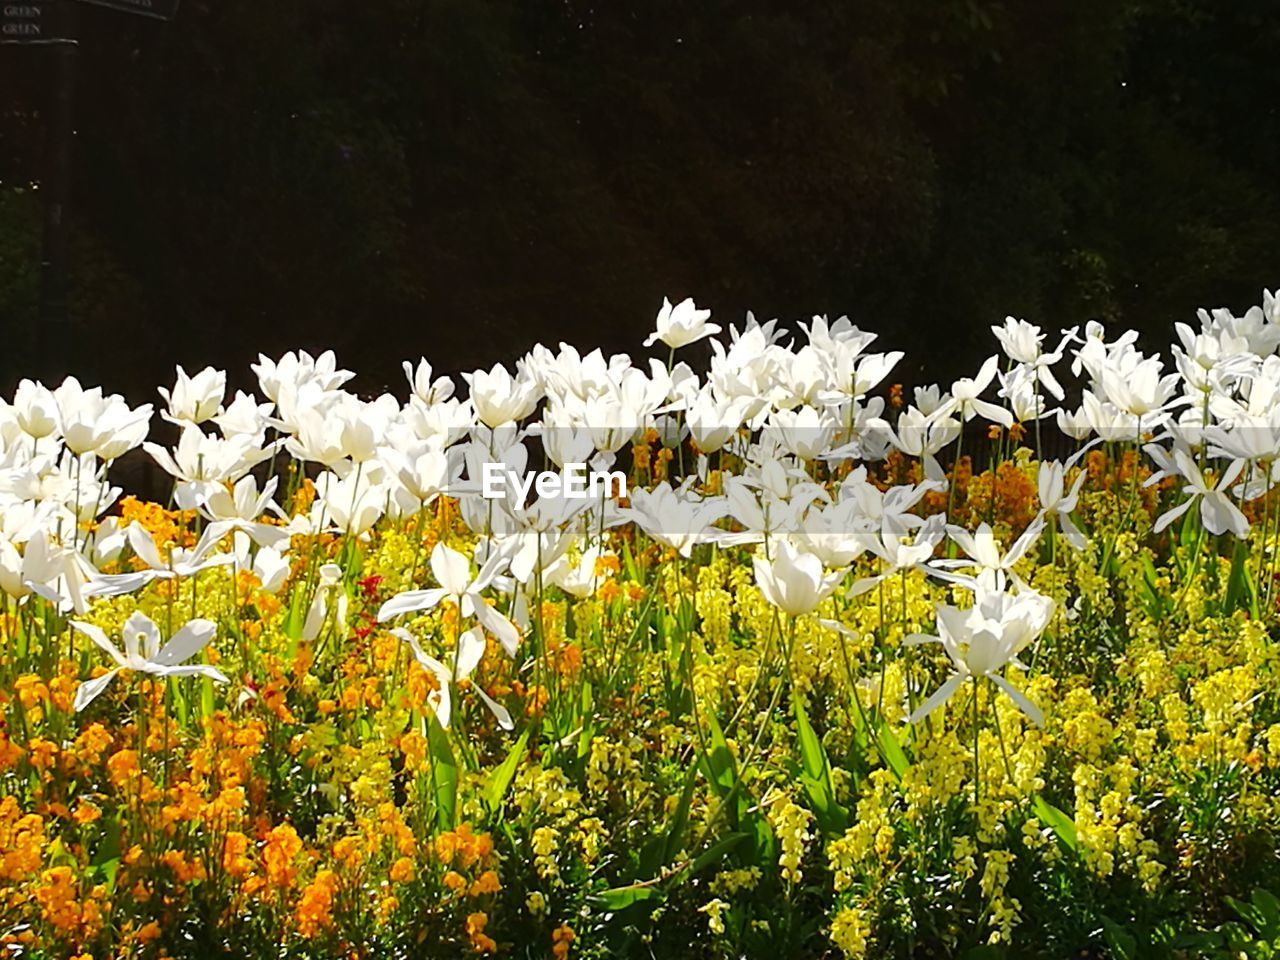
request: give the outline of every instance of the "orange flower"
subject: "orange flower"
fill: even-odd
[[[497,946],[495,941],[483,933],[487,925],[488,917],[483,911],[469,914],[466,920],[466,931],[472,945],[476,952],[481,953],[494,952]]]
[[[91,802],[87,801],[81,801],[77,806],[73,814],[73,818],[77,824],[84,825],[98,820],[101,816],[101,810]]]
[[[497,873],[492,870],[485,870],[472,884],[469,891],[469,896],[474,897],[495,893],[502,889]]]
[[[283,824],[273,829],[268,835],[263,852],[263,860],[266,867],[268,882],[276,886],[286,888],[291,886],[296,876],[295,860],[302,849],[302,843],[293,827],[288,824]]]
[[[456,893],[467,887],[466,879],[460,874],[452,870],[448,870],[444,875],[442,879],[443,884],[450,890]]]
[[[563,960],[568,956],[571,944],[575,936],[574,932],[567,924],[563,923],[552,933],[553,946],[552,953],[558,960]]]
[[[407,857],[401,857],[394,862],[389,871],[389,877],[393,882],[403,884],[411,882],[414,878],[415,872],[413,861]]]
[[[222,857],[223,869],[229,876],[237,878],[245,876],[252,868],[252,864],[246,855],[249,844],[249,838],[244,834],[237,831],[231,831],[226,834],[223,846],[223,853]]]
[[[332,906],[337,883],[337,876],[332,870],[322,870],[317,873],[315,878],[301,893],[296,912],[299,931],[305,938],[313,938],[320,931],[332,925]]]

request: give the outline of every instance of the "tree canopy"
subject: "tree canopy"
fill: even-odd
[[[1015,314],[1052,330],[1100,317],[1162,334],[1199,306],[1248,306],[1276,276],[1275,231],[1280,219],[1280,76],[1273,65],[1280,29],[1275,0],[1111,2],[1107,0],[864,0],[856,3],[676,2],[597,4],[583,0],[306,0],[187,0],[167,25],[83,6],[76,111],[73,276],[75,371],[128,391],[166,378],[173,364],[244,366],[258,351],[334,347],[342,361],[393,383],[402,357],[423,355],[450,371],[517,356],[537,340],[636,351],[664,295],[694,297],[721,321],[845,313],[893,346],[913,346],[907,378],[958,374],[988,346],[988,325]],[[13,346],[35,325],[47,50],[5,47],[0,57],[0,313]],[[21,349],[0,350],[5,382],[26,372]]]

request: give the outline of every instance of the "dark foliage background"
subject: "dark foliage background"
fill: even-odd
[[[512,359],[538,339],[637,351],[663,296],[693,296],[724,324],[751,309],[762,317],[845,313],[908,352],[903,378],[955,376],[991,348],[987,326],[1012,313],[1053,329],[1095,317],[1137,326],[1163,346],[1171,324],[1203,305],[1244,309],[1280,278],[1275,236],[1280,218],[1280,4],[1272,0],[875,0],[810,3],[542,0],[183,0],[177,20],[165,25],[85,6],[81,8],[74,207],[74,338],[51,347],[60,365],[140,398],[171,378],[172,364],[245,366],[257,353],[332,346],[369,391],[398,381],[400,359],[422,354],[449,371]],[[33,361],[24,355],[36,314],[40,171],[49,61],[43,50],[0,48],[0,378],[6,388]]]

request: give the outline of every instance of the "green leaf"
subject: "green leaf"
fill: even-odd
[[[1036,796],[1033,801],[1033,806],[1038,817],[1051,828],[1063,846],[1073,853],[1079,853],[1079,841],[1074,821],[1063,811],[1049,803],[1041,796]]]
[[[102,837],[90,861],[90,874],[100,879],[107,887],[109,893],[114,892],[116,879],[120,864],[122,829],[118,819],[114,817],[102,820]]]
[[[1266,925],[1260,930],[1270,939],[1280,938],[1280,901],[1275,896],[1265,889],[1258,888],[1253,891],[1251,900],[1254,906]]]
[[[663,894],[656,884],[649,883],[648,885],[635,884],[610,889],[594,895],[590,898],[599,903],[608,910],[615,911],[622,910],[639,902],[653,900],[662,898]]]
[[[457,763],[447,735],[433,714],[426,719],[428,738],[431,757],[431,774],[436,804],[437,824],[441,830],[452,830],[456,823],[456,811],[459,775]]]
[[[713,714],[708,714],[708,721],[710,736],[710,749],[702,753],[701,759],[709,780],[721,796],[727,796],[732,789],[737,779],[734,759],[720,726]]]
[[[491,814],[496,814],[500,809],[520,763],[526,752],[531,728],[526,727],[500,766],[493,772],[485,789],[484,797],[487,808]]]
[[[879,719],[878,740],[886,762],[891,770],[899,780],[904,776],[910,764],[905,752],[895,734],[884,720]]]
[[[723,837],[692,861],[689,871],[689,875],[693,875],[708,867],[721,861],[737,847],[743,840],[748,839],[749,835],[741,832],[734,832]]]
[[[799,697],[794,697],[793,702],[803,771],[800,778],[819,826],[824,834],[830,836],[842,834],[847,826],[849,812],[837,803],[830,775],[829,763],[822,744],[812,727]]]
[[[683,846],[684,835],[688,825],[689,812],[696,783],[697,767],[691,767],[687,773],[681,795],[661,849],[664,863],[670,862]],[[654,871],[663,864],[657,864],[653,866]]]
[[[1134,960],[1137,956],[1138,944],[1133,935],[1126,929],[1103,915],[1101,919],[1105,941],[1116,960]]]
[[[624,539],[622,542],[622,557],[624,565],[630,579],[637,584],[643,584],[643,576],[630,549],[628,542]]]

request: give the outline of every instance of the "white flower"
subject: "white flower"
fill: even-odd
[[[158,391],[167,403],[166,418],[174,422],[200,424],[214,417],[220,411],[226,388],[226,374],[211,367],[205,368],[191,378],[179,364],[177,368],[177,381],[171,391],[161,386]]]
[[[148,404],[132,410],[120,396],[104,396],[100,388],[84,390],[74,378],[68,378],[54,393],[58,405],[62,437],[67,448],[77,455],[97,451],[106,446],[113,446],[124,436],[129,447],[141,441],[138,431],[141,427],[144,433],[152,413],[152,407]]]
[[[951,391],[951,399],[940,406],[933,416],[940,418],[948,415],[953,411],[958,411],[965,422],[979,415],[993,422],[999,423],[1007,427],[1012,425],[1013,419],[1009,411],[995,404],[980,399],[980,394],[986,390],[995,378],[998,371],[998,357],[994,355],[986,360],[975,378],[964,378],[954,381]]]
[[[287,387],[295,392],[307,384],[315,384],[322,392],[336,390],[353,377],[355,373],[337,368],[335,354],[330,349],[314,359],[307,351],[287,352],[278,362],[260,354],[258,363],[250,366],[258,378],[263,394],[278,404]]]
[[[472,581],[470,574],[470,561],[465,555],[437,542],[430,557],[430,567],[440,587],[403,592],[384,603],[378,613],[378,621],[383,622],[403,614],[432,608],[448,597],[458,603],[462,617],[474,617],[480,626],[498,638],[507,654],[512,657],[516,655],[520,637],[514,624],[486,602],[480,591],[488,587],[508,560],[504,553],[496,550]]]
[[[1003,326],[992,326],[992,331],[1000,342],[1006,355],[1026,371],[1027,379],[1035,383],[1034,392],[1038,393],[1040,385],[1057,399],[1062,400],[1065,392],[1052,372],[1052,366],[1060,361],[1066,344],[1074,337],[1074,331],[1067,331],[1057,349],[1050,353],[1043,353],[1041,347],[1044,337],[1039,327],[1009,316]]]
[[[754,570],[757,583],[766,600],[790,616],[794,617],[810,613],[835,590],[844,575],[843,571],[824,573],[822,562],[816,555],[800,551],[787,541],[778,542],[771,561],[758,556],[754,560]]]
[[[957,525],[948,525],[947,532],[969,559],[939,560],[934,562],[935,572],[947,579],[967,584],[972,583],[972,578],[960,577],[945,571],[974,565],[978,568],[977,582],[991,591],[1004,589],[1006,574],[1017,581],[1013,568],[1027,553],[1043,532],[1045,524],[1043,518],[1037,517],[1014,542],[1007,552],[1002,553],[991,527],[984,521],[973,534]]]
[[[334,622],[340,629],[346,622],[349,603],[348,596],[341,584],[342,570],[337,564],[327,563],[320,566],[318,572],[318,584],[302,628],[301,638],[308,642],[316,641],[329,617],[329,599],[331,594],[336,594],[336,603],[334,611]]]
[[[1022,667],[1015,657],[1045,631],[1054,607],[1053,599],[1031,591],[1022,591],[1015,595],[978,590],[973,608],[963,610],[944,604],[937,607],[938,636],[913,634],[904,641],[909,644],[940,642],[953,666],[953,674],[910,715],[908,722],[918,722],[948,701],[966,679],[987,678],[1000,687],[1037,726],[1044,724],[1042,711],[999,672],[1008,664]]]
[[[437,659],[425,653],[415,637],[400,627],[389,631],[408,645],[418,663],[435,677],[438,686],[429,695],[428,700],[441,727],[447,729],[450,723],[452,708],[451,685],[460,680],[467,680],[483,657],[486,646],[482,631],[473,627],[459,636],[452,669]],[[472,682],[468,685],[481,699],[493,715],[502,729],[511,731],[514,727],[509,711],[491,698],[478,683]]]
[[[421,358],[416,370],[409,361],[403,361],[403,368],[413,394],[424,403],[432,404],[449,399],[454,394],[455,386],[451,378],[444,376],[433,378],[432,366],[425,358]]]
[[[692,298],[687,298],[674,306],[664,297],[664,303],[656,318],[656,331],[647,338],[644,345],[649,346],[660,340],[674,350],[720,332],[721,328],[717,325],[706,323],[711,314],[710,310],[696,308]]]
[[[555,562],[546,568],[544,574],[545,581],[555,585],[576,598],[583,599],[591,595],[601,579],[596,570],[597,561],[603,555],[599,545],[588,548],[582,552],[576,564],[571,563],[567,553],[560,555]]]
[[[1179,375],[1171,374],[1161,377],[1163,368],[1158,357],[1151,357],[1132,365],[1119,366],[1109,363],[1103,366],[1101,372],[1101,382],[1108,399],[1123,412],[1142,418],[1164,410],[1176,387]]]
[[[1227,467],[1215,486],[1209,486],[1195,461],[1183,449],[1175,449],[1172,455],[1178,471],[1188,482],[1184,489],[1187,499],[1158,518],[1152,532],[1161,532],[1198,500],[1200,504],[1200,517],[1204,527],[1210,534],[1219,535],[1229,530],[1239,539],[1248,537],[1250,526],[1248,520],[1225,493],[1239,476],[1245,465],[1244,460],[1234,460]]]
[[[20,600],[40,587],[56,583],[67,571],[68,552],[52,544],[47,534],[42,530],[35,533],[27,542],[21,555],[14,544],[8,538],[0,537],[0,588],[11,597]]]
[[[718,401],[711,390],[702,390],[687,408],[686,419],[693,440],[700,452],[709,454],[719,450],[729,442],[741,426],[748,407],[748,402],[742,399]]]
[[[183,430],[173,451],[149,442],[142,445],[158,465],[177,480],[175,499],[182,509],[195,509],[207,501],[224,482],[235,482],[247,474],[252,467],[270,457],[277,448],[274,443],[260,449],[254,436],[240,434],[227,439],[204,434],[200,427],[188,424]]]
[[[286,556],[272,547],[263,547],[256,552],[252,566],[252,571],[259,581],[262,590],[274,594],[279,592],[284,585],[290,572],[290,564]]]
[[[1064,535],[1073,548],[1083,550],[1087,543],[1086,537],[1070,516],[1077,506],[1080,492],[1087,475],[1087,471],[1081,470],[1075,479],[1069,491],[1065,490],[1065,474],[1077,459],[1078,455],[1065,464],[1057,461],[1041,461],[1038,474],[1038,491],[1041,504],[1040,516],[1056,519]]]
[[[496,428],[522,419],[533,412],[540,397],[540,391],[535,381],[522,376],[512,377],[503,364],[495,364],[489,371],[479,370],[463,375],[470,388],[470,400],[480,421],[490,428]]]
[[[233,400],[223,411],[209,419],[218,426],[224,437],[230,438],[236,435],[247,435],[257,438],[259,443],[266,429],[268,419],[275,405],[269,402],[260,404],[253,396],[238,390]]]
[[[58,409],[56,400],[52,392],[40,383],[25,379],[20,382],[15,394],[12,409],[13,414],[20,429],[29,436],[36,440],[42,439],[55,433],[59,429]]]
[[[216,625],[209,620],[195,619],[190,621],[162,646],[159,628],[144,614],[135,611],[125,622],[121,630],[124,650],[123,654],[96,625],[72,620],[71,626],[93,642],[110,656],[117,666],[102,676],[82,683],[77,691],[74,703],[75,712],[81,711],[101,693],[122,668],[162,677],[196,675],[205,676],[222,683],[228,682],[227,678],[214,667],[201,664],[181,665],[205,648],[216,632]]]
[[[920,526],[913,538],[907,537],[902,527],[895,523],[885,523],[879,534],[869,537],[868,548],[883,560],[885,565],[878,575],[859,579],[850,587],[847,596],[856,597],[872,589],[899,571],[909,570],[924,566],[946,534],[945,517],[941,514],[933,514]]]
[[[651,491],[640,489],[632,490],[630,496],[631,505],[618,511],[623,518],[632,520],[650,537],[676,550],[681,556],[689,557],[695,544],[707,538],[709,526],[726,515],[727,506],[723,498],[712,498],[701,500],[678,494],[664,480]]]
[[[777,431],[780,443],[787,451],[804,460],[813,460],[828,450],[839,425],[834,418],[810,406],[804,406],[796,410],[776,410],[772,416],[771,424]]]

